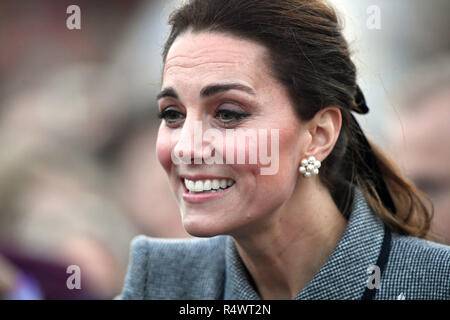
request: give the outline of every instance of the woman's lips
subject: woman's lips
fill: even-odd
[[[217,192],[210,191],[212,192],[205,191],[200,193],[192,192],[191,192],[186,188],[183,178],[179,179],[183,189],[183,200],[189,203],[196,204],[202,203],[222,197],[229,193],[232,188],[234,188],[235,182],[230,186],[229,186],[225,189],[219,189],[215,191]]]

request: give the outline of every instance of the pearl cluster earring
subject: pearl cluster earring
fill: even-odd
[[[319,173],[319,169],[321,165],[321,163],[318,159],[317,161],[314,156],[311,156],[307,159],[303,159],[299,168],[299,172],[301,173],[307,178],[311,177],[312,174],[316,175]]]

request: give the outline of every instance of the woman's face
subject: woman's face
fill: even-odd
[[[181,210],[183,224],[187,232],[195,236],[212,236],[220,234],[239,234],[268,224],[274,219],[278,219],[276,212],[291,196],[298,178],[298,167],[309,138],[305,127],[296,115],[285,88],[270,75],[264,60],[265,48],[259,44],[224,34],[203,32],[194,34],[187,32],[178,37],[168,53],[163,72],[162,91],[158,99],[159,109],[163,117],[157,140],[157,157],[168,175],[170,185]],[[261,174],[261,168],[266,167],[258,156],[256,163],[249,161],[253,148],[252,142],[258,144],[258,150],[262,148],[261,141],[250,134],[245,144],[236,142],[246,132],[258,133],[259,129],[267,129],[268,149],[273,161],[278,156],[278,167],[274,174],[266,175]],[[214,138],[197,135],[212,129],[217,134]],[[173,160],[172,152],[187,159],[191,162]],[[238,154],[246,154],[244,165],[235,159]],[[277,139],[271,141],[273,129],[279,130]],[[224,84],[238,84],[242,87],[223,87]],[[195,149],[195,139],[204,149]],[[226,135],[226,130],[233,130],[233,135]],[[194,158],[202,160],[201,164],[195,163]],[[224,160],[220,165],[219,158]]]

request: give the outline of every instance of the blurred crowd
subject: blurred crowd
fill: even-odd
[[[0,63],[1,69],[0,108],[0,297],[7,299],[111,299],[120,292],[128,261],[130,239],[138,234],[161,237],[187,237],[179,219],[177,206],[170,193],[164,172],[157,163],[154,148],[158,126],[155,103],[152,96],[158,88],[149,75],[158,76],[158,56],[149,52],[156,66],[135,64],[136,60],[129,56],[130,34],[136,36],[135,28],[141,28],[148,41],[164,35],[165,31],[141,24],[141,11],[160,14],[165,5],[138,1],[96,2],[78,1],[81,11],[81,30],[67,30],[66,25],[66,8],[70,3],[47,1],[3,1],[0,5],[1,36]],[[74,265],[80,268],[81,288],[69,289],[67,282],[72,273],[68,267]],[[142,79],[135,79],[138,70]],[[153,51],[159,50],[155,42]],[[141,50],[153,50],[142,46]]]
[[[128,261],[130,240],[137,234],[175,238],[188,237],[181,224],[178,208],[170,192],[166,177],[156,158],[155,144],[159,123],[155,98],[159,88],[161,65],[161,48],[168,31],[167,16],[178,1],[50,1],[2,0],[0,7],[0,299],[111,299],[120,293]],[[449,26],[442,6],[450,10],[449,3],[436,0],[429,3],[426,13],[440,17],[431,25],[426,22],[416,28],[426,28],[438,34],[434,51],[430,50],[431,42],[426,42],[427,52],[421,51],[424,39],[414,38],[391,50],[409,52],[411,63],[400,70],[389,69],[403,78],[386,89],[392,96],[394,114],[374,120],[386,131],[374,133],[384,137],[382,143],[409,178],[431,196],[435,207],[433,226],[437,241],[450,244],[450,138],[450,128],[447,124],[450,114],[450,45],[447,32]],[[81,30],[69,30],[66,26],[66,7],[75,3],[81,8]],[[81,288],[68,289],[67,281],[71,274],[67,268],[74,265],[81,270]],[[408,6],[421,5],[416,1],[398,1],[403,7],[390,8],[388,2],[377,0],[383,10],[408,10]],[[381,32],[394,43],[399,31],[388,29]],[[343,0],[345,6],[355,6],[365,13],[364,1],[356,5]],[[395,65],[386,54],[386,66]],[[372,98],[371,111],[380,102]],[[358,56],[362,60],[372,57]]]

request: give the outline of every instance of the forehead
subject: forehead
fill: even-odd
[[[264,46],[252,41],[235,37],[227,34],[206,32],[194,33],[188,31],[177,38],[169,50],[163,72],[163,83],[166,85],[176,85],[175,80],[188,77],[191,85],[196,82],[205,82],[227,80],[231,77],[235,80],[239,78],[243,81],[247,82],[255,88],[262,77],[267,77],[267,72],[264,57],[266,53]]]

